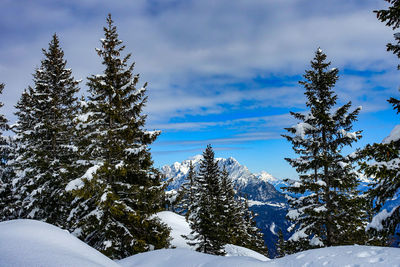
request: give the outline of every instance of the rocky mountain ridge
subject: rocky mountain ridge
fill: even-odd
[[[271,201],[285,202],[284,195],[278,192],[273,185],[281,182],[266,171],[256,174],[251,173],[246,166],[240,164],[237,160],[232,157],[227,158],[216,158],[220,170],[225,168],[234,184],[234,186],[240,190],[240,192],[246,194],[249,199],[256,201],[260,201],[264,202]],[[190,161],[193,164],[195,171],[198,171],[202,157],[202,155],[197,155],[180,163],[176,162],[171,165],[163,166],[161,170],[169,182],[168,190],[178,189],[182,184],[189,171]]]

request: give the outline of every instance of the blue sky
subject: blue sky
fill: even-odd
[[[279,178],[297,176],[283,158],[294,156],[289,143],[281,137],[284,128],[297,123],[289,116],[289,111],[304,111],[305,105],[304,90],[298,83],[318,47],[322,48],[334,67],[338,68],[340,77],[336,90],[341,104],[351,100],[355,106],[363,105],[363,110],[354,129],[362,129],[364,137],[355,147],[382,140],[398,122],[397,116],[386,101],[391,96],[398,97],[399,74],[396,68],[398,60],[384,48],[386,43],[392,40],[392,31],[377,20],[372,11],[386,6],[384,0],[196,0],[137,0],[133,1],[85,0],[54,1],[50,0],[1,0],[0,5],[2,12],[0,19],[0,81],[7,84],[1,99],[6,104],[2,111],[11,121],[15,121],[14,107],[24,88],[32,84],[32,74],[43,57],[41,49],[47,47],[53,32],[58,34],[70,68],[77,79],[83,79],[81,86],[83,94],[86,89],[86,76],[102,72],[101,62],[94,49],[99,46],[106,15],[111,12],[122,40],[136,63],[135,72],[140,73],[142,82],[149,82],[148,90],[149,100],[145,111],[148,115],[148,129],[162,129],[162,134],[151,148],[156,167],[183,160],[204,150],[207,144],[212,143],[219,157],[234,157],[254,172],[264,170]]]

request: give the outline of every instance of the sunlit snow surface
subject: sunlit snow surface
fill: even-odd
[[[212,267],[273,266],[277,267],[306,266],[312,267],[331,266],[349,267],[380,266],[400,267],[400,248],[371,247],[363,246],[346,246],[326,248],[311,250],[284,257],[280,259],[269,260],[256,252],[236,246],[229,245],[225,248],[229,257],[214,256],[193,251],[192,249],[179,247],[184,240],[175,240],[181,233],[185,233],[189,229],[183,217],[169,212],[163,212],[157,215],[173,228],[172,232],[173,242],[179,248],[158,250],[140,254],[115,262],[100,253],[82,242],[66,231],[45,223],[32,220],[16,220],[0,223],[0,267],[14,266],[18,267],[27,266],[56,266],[73,266],[77,267],[104,266],[120,266],[155,267],[159,266],[166,267],[186,267],[197,266]]]
[[[277,266],[275,265],[266,265],[267,262],[264,262],[253,258],[241,256],[232,257],[214,256],[193,251],[189,249],[181,248],[175,249],[168,249],[152,251],[153,252],[142,253],[122,260],[117,263],[124,267],[168,267],[198,267],[202,266],[207,267],[217,267],[221,266],[234,267],[242,267],[247,266],[251,267],[264,266]]]
[[[214,256],[200,253],[185,249],[174,249],[154,251],[140,254],[125,259],[117,263],[125,267],[166,267],[170,266],[179,267],[242,267],[244,266],[255,267],[261,266],[266,267],[272,266],[279,267],[321,267],[325,266],[346,267],[378,266],[393,267],[400,267],[400,249],[396,248],[366,247],[368,246],[342,246],[340,247],[334,247],[311,250],[295,254],[278,259],[267,261],[260,261],[254,258],[237,256],[233,257],[228,257]]]
[[[340,246],[338,247],[333,247],[310,250],[287,256],[283,258],[274,260],[274,266],[300,267],[301,266],[317,267],[330,266],[354,267],[369,266],[375,266],[400,267],[400,248],[394,248],[366,246]]]
[[[13,220],[0,223],[0,267],[6,267],[10,266],[15,267],[32,267],[41,266],[45,267],[50,266],[60,267],[65,266],[105,266],[110,267],[119,265],[114,262],[96,250],[87,245],[66,231],[49,224],[33,220]]]
[[[170,235],[172,239],[171,244],[171,245],[176,247],[179,248],[192,248],[186,243],[186,239],[181,236],[184,235],[189,235],[191,231],[191,230],[188,223],[186,222],[185,217],[169,211],[158,212],[157,217],[158,217],[171,228],[171,232]]]

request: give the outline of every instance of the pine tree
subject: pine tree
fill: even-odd
[[[235,192],[232,182],[226,169],[219,170],[218,163],[214,158],[214,153],[210,145],[203,154],[203,159],[201,162],[199,173],[195,174],[191,165],[188,177],[194,176],[194,181],[190,183],[191,179],[187,177],[188,181],[183,185],[188,193],[191,187],[192,200],[188,206],[189,214],[188,219],[192,230],[191,235],[186,237],[189,241],[188,244],[197,246],[197,250],[202,252],[220,255],[224,254],[223,250],[214,251],[215,244],[223,248],[227,244],[231,244],[245,247],[251,249],[268,256],[268,251],[264,244],[263,235],[256,225],[255,217],[254,213],[249,210],[247,199]]]
[[[283,233],[281,229],[279,229],[278,234],[278,240],[276,244],[276,258],[280,258],[286,256],[286,252],[287,250],[286,246],[286,242],[284,238]]]
[[[133,75],[134,64],[128,64],[131,54],[121,57],[124,47],[119,39],[111,15],[107,16],[107,25],[104,29],[105,38],[101,40],[102,47],[96,50],[105,69],[103,74],[90,76],[88,84],[90,95],[87,102],[83,106],[83,112],[81,116],[82,142],[80,146],[82,157],[77,163],[82,165],[85,169],[82,177],[71,182],[67,188],[77,197],[73,203],[74,208],[70,218],[75,229],[74,233],[85,242],[113,259],[121,259],[140,252],[168,247],[169,243],[169,228],[153,215],[161,209],[164,198],[164,188],[161,183],[161,175],[153,166],[150,151],[148,147],[159,135],[159,131],[147,131],[143,129],[146,122],[146,115],[141,113],[147,99],[145,95],[147,84],[140,88],[136,87],[139,80],[139,75]]]
[[[221,188],[221,217],[220,219],[225,230],[222,234],[221,239],[227,244],[237,244],[240,242],[242,242],[243,234],[246,231],[244,223],[244,215],[242,211],[240,201],[236,199],[234,190],[232,182],[229,178],[229,174],[224,167],[221,174],[221,182],[220,180]]]
[[[352,155],[344,156],[341,153],[342,148],[361,138],[360,131],[351,132],[352,124],[356,119],[361,107],[349,112],[351,106],[350,102],[334,110],[338,98],[334,93],[333,88],[338,78],[338,69],[328,69],[330,62],[326,62],[326,56],[319,48],[311,62],[312,69],[307,71],[304,76],[305,80],[298,82],[306,88],[307,106],[310,109],[307,114],[290,112],[293,116],[301,122],[290,128],[285,128],[291,135],[282,135],[292,143],[294,151],[301,157],[285,159],[299,172],[299,181],[292,181],[286,190],[292,193],[302,195],[298,197],[290,197],[289,202],[290,207],[287,217],[292,223],[290,230],[294,232],[288,241],[289,251],[294,252],[303,250],[313,247],[321,247],[337,245],[352,244],[356,236],[359,242],[363,243],[367,206],[357,190],[358,176],[352,167],[357,158]]]
[[[256,224],[256,214],[249,209],[248,200],[245,198],[241,205],[244,222],[244,226],[245,230],[242,234],[241,241],[236,244],[250,249],[251,249],[260,253],[269,258],[269,253],[264,241],[263,234]]]
[[[33,152],[34,143],[35,139],[34,135],[34,131],[32,131],[32,126],[34,122],[34,113],[33,115],[34,102],[32,101],[33,91],[32,87],[28,87],[22,94],[15,107],[17,110],[16,114],[18,119],[16,124],[12,129],[14,133],[16,133],[15,139],[16,147],[13,156],[14,160],[12,164],[12,169],[15,170],[15,177],[13,180],[12,194],[14,197],[14,203],[8,207],[8,213],[13,213],[14,215],[13,219],[18,218],[25,218],[22,208],[24,199],[28,196],[28,187],[32,185],[32,181],[28,180],[27,172],[30,171],[34,161]]]
[[[179,213],[184,214],[186,219],[187,221],[191,213],[191,207],[193,206],[195,199],[195,193],[196,189],[195,184],[195,177],[196,175],[192,161],[190,161],[188,174],[185,178],[185,181],[180,188],[178,194],[177,202],[179,203]]]
[[[387,9],[377,10],[373,11],[376,13],[377,17],[381,22],[385,22],[387,26],[391,27],[394,31],[400,27],[400,1],[398,0],[384,0],[387,2],[392,5]],[[394,38],[397,42],[396,44],[390,43],[387,44],[387,51],[390,51],[398,57],[400,58],[400,34],[395,32],[394,37]],[[400,65],[398,65],[398,69],[400,69]],[[398,100],[397,103],[399,103]]]
[[[18,174],[15,192],[19,199],[17,202],[20,208],[19,217],[36,219],[45,221],[64,228],[69,208],[65,186],[71,178],[69,171],[75,152],[74,139],[75,126],[73,121],[76,114],[76,99],[75,95],[78,91],[78,81],[74,80],[71,70],[66,68],[66,62],[56,34],[54,34],[47,50],[43,49],[44,58],[41,62],[41,66],[33,74],[34,86],[25,90],[16,106],[17,110],[18,122],[13,129],[17,136],[16,140],[18,145],[17,156],[14,166]]]
[[[1,114],[0,117],[0,129],[1,133],[0,138],[0,221],[8,220],[13,219],[14,210],[10,207],[14,202],[12,191],[12,180],[14,176],[12,169],[9,164],[10,159],[11,161],[12,149],[13,147],[11,143],[11,138],[4,136],[4,131],[10,130],[9,129],[8,121],[5,116]],[[0,93],[1,95],[4,88],[4,84],[0,84]],[[1,101],[0,103],[0,109],[4,105]]]
[[[380,143],[375,143],[371,145],[367,145],[361,154],[365,157],[366,161],[361,163],[361,168],[366,176],[375,178],[371,189],[368,193],[370,201],[375,204],[373,212],[377,213],[368,227],[369,232],[378,240],[378,244],[387,244],[390,237],[394,235],[400,229],[400,207],[399,205],[383,210],[381,209],[386,203],[394,198],[399,197],[400,187],[399,171],[400,167],[399,161],[400,155],[400,139],[392,134]],[[391,5],[388,9],[375,11],[378,19],[394,30],[400,28],[400,1],[396,0],[385,0]],[[387,51],[391,51],[400,59],[400,34],[395,32],[394,37],[397,42],[396,44],[387,43]],[[399,114],[400,111],[400,100],[391,97],[388,101]],[[397,68],[400,69],[400,64]]]
[[[192,212],[189,217],[189,224],[192,230],[191,235],[186,238],[190,240],[187,244],[195,246],[197,251],[210,254],[219,255],[225,255],[224,246],[226,244],[221,236],[223,236],[223,225],[221,222],[221,218],[220,173],[218,167],[218,162],[215,160],[213,148],[209,144],[203,154],[203,158],[201,161],[199,171],[195,179],[195,184],[196,188],[195,195],[195,200],[192,207],[190,208]]]

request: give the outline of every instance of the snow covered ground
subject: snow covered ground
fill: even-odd
[[[322,267],[326,266],[349,267],[375,266],[396,267],[400,267],[400,249],[396,248],[366,247],[368,246],[343,246],[336,247],[317,249],[307,251],[295,254],[278,259],[267,261],[260,261],[256,259],[242,256],[226,257],[214,256],[191,251],[186,249],[161,250],[144,253],[130,257],[119,262],[123,267],[162,267],[166,266],[183,267],[193,267],[197,266],[212,267],[240,267],[247,266],[256,267],[260,266],[265,267],[298,267],[302,266],[313,267]]]
[[[0,223],[0,266],[5,267],[11,266],[15,267],[30,266],[76,266],[95,266],[154,267],[158,266],[163,267],[188,267],[193,266],[214,267],[270,266],[278,267],[303,266],[315,267],[326,266],[356,267],[367,266],[381,266],[400,267],[400,248],[371,247],[363,246],[344,246],[318,249],[302,252],[279,259],[270,260],[255,252],[241,247],[230,245],[226,245],[227,257],[214,256],[196,252],[189,248],[179,235],[187,233],[190,229],[182,216],[169,212],[162,212],[157,215],[172,228],[172,243],[177,249],[164,249],[143,253],[115,262],[90,247],[67,232],[49,224],[32,220],[17,220]]]
[[[158,217],[171,228],[171,233],[170,235],[172,239],[171,244],[173,246],[179,248],[192,248],[186,243],[186,239],[183,238],[182,235],[189,235],[191,231],[191,230],[188,224],[185,219],[185,217],[169,211],[158,212],[157,217]]]
[[[193,250],[182,248],[178,248],[176,249],[166,249],[143,253],[129,257],[118,262],[121,266],[126,267],[196,267],[218,267],[222,266],[233,267],[242,267],[247,266],[251,267],[264,266],[277,266],[275,265],[265,265],[269,262],[264,262],[253,258],[241,256],[231,257],[214,256],[193,251]]]
[[[49,224],[33,220],[14,220],[0,223],[0,266],[4,267],[41,266],[45,267],[50,266],[105,266],[110,267],[118,265],[107,257],[84,243],[66,231]]]

